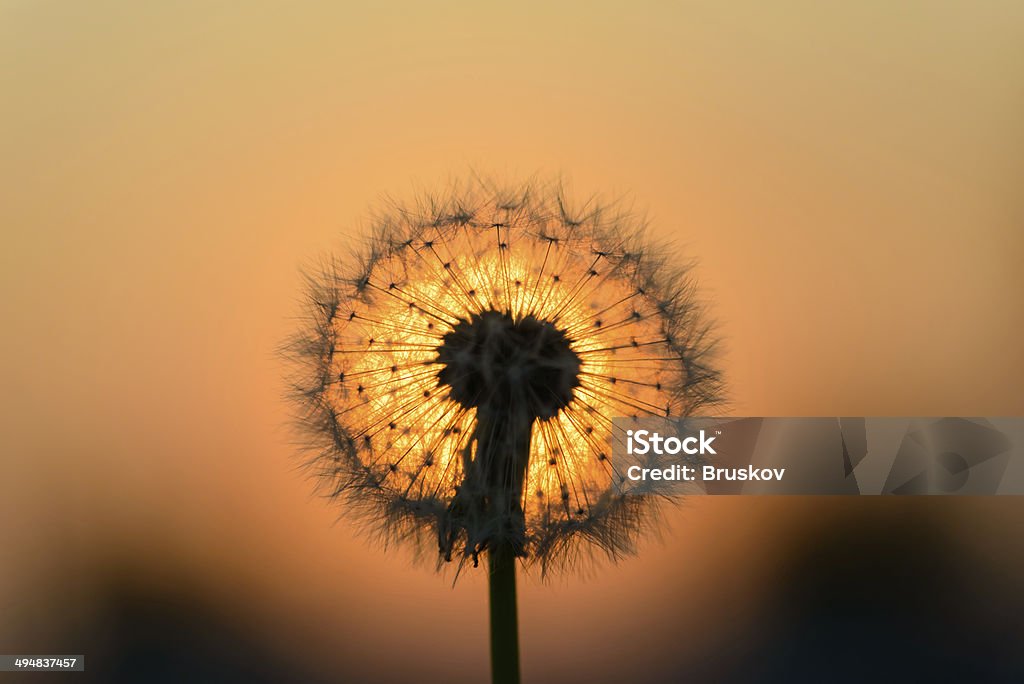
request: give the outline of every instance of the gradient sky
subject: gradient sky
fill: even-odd
[[[0,2],[0,306],[3,389],[0,395],[0,638],[23,644],[49,633],[63,594],[90,625],[97,577],[138,572],[158,586],[201,585],[233,618],[255,624],[285,647],[338,656],[350,671],[397,677],[414,665],[433,677],[463,662],[473,682],[486,667],[485,602],[479,577],[451,583],[359,540],[298,473],[288,434],[277,345],[295,326],[303,265],[361,232],[368,210],[386,195],[403,197],[474,170],[504,178],[562,174],[579,193],[627,194],[649,213],[654,232],[700,262],[697,273],[724,340],[722,362],[736,415],[1022,415],[1024,251],[1024,4],[1008,1],[971,3],[678,3],[517,3],[499,8],[469,3],[259,3]],[[664,544],[584,582],[529,583],[523,594],[524,672],[565,672],[586,657],[593,676],[614,670],[621,622],[691,628],[694,651],[728,635],[801,521],[829,506],[812,500],[695,501],[677,514]],[[1007,520],[1022,521],[1020,505],[960,502],[965,517],[995,531],[971,540],[979,557],[1006,549]],[[735,589],[665,604],[659,582],[713,582],[718,577]]]

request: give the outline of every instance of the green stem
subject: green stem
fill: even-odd
[[[493,684],[520,684],[516,583],[516,558],[513,548],[508,544],[503,544],[488,553],[489,561],[489,592],[492,680]]]

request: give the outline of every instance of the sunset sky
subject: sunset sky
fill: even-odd
[[[942,3],[605,3],[406,3],[90,3],[0,0],[0,321],[0,364],[0,652],[103,652],[119,635],[111,615],[124,593],[181,603],[186,619],[207,613],[291,663],[313,657],[327,670],[371,681],[479,681],[487,667],[485,583],[480,575],[438,576],[399,549],[383,550],[361,539],[339,510],[312,495],[289,434],[279,345],[296,325],[304,266],[361,236],[373,206],[479,172],[499,178],[562,177],[575,193],[629,197],[682,258],[697,257],[701,290],[724,341],[721,359],[733,415],[1022,415],[1024,251],[1024,5],[1018,2]],[[638,558],[546,584],[528,579],[521,593],[522,664],[527,681],[603,681],[617,675],[656,678],[723,648],[770,617],[769,588],[777,587],[795,553],[835,520],[876,530],[889,515],[940,532],[939,558],[966,557],[969,575],[1001,588],[1024,568],[1024,506],[1011,500],[910,501],[724,498],[686,502]]]

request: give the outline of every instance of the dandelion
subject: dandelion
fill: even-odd
[[[401,541],[437,550],[438,564],[453,562],[458,571],[486,556],[489,570],[494,681],[518,681],[515,575],[517,561],[546,573],[602,551],[614,560],[631,552],[657,498],[622,494],[615,487],[622,477],[610,455],[613,442],[620,438],[612,417],[689,416],[720,399],[720,377],[710,362],[713,345],[686,267],[672,254],[646,243],[641,219],[616,205],[593,200],[574,207],[560,186],[530,185],[508,190],[479,180],[409,205],[397,204],[377,216],[362,251],[345,260],[330,259],[308,283],[309,322],[289,347],[297,363],[296,393],[300,424],[312,450],[309,463],[326,495],[339,500],[385,542]]]

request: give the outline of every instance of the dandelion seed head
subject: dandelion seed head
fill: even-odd
[[[412,541],[421,548],[436,548],[439,561],[476,562],[480,553],[508,543],[525,562],[546,571],[584,559],[597,549],[616,559],[632,552],[657,498],[616,493],[622,477],[610,455],[618,434],[611,417],[688,416],[721,400],[721,382],[712,362],[714,345],[688,269],[671,254],[646,242],[641,218],[595,198],[575,209],[560,186],[497,187],[481,180],[409,204],[394,204],[377,216],[363,249],[349,259],[333,259],[308,280],[308,320],[287,349],[296,363],[295,396],[300,426],[310,446],[310,465],[325,493],[340,500],[385,541]]]

